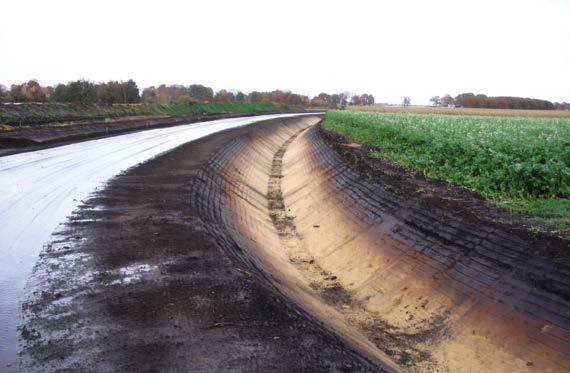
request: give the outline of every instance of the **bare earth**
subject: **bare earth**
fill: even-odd
[[[506,215],[466,192],[410,176],[386,164],[364,161],[365,153],[336,139],[323,137],[317,128],[318,116],[275,120],[223,132],[182,146],[117,177],[102,191],[84,205],[45,251],[35,269],[30,297],[24,308],[28,318],[21,332],[24,340],[23,363],[27,371],[64,371],[318,371],[566,371],[570,368],[570,268],[562,255],[568,252],[568,241],[544,236],[532,236],[513,226]]]

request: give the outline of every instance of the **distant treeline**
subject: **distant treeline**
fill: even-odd
[[[331,94],[323,93],[311,98],[307,96],[284,90],[276,90],[269,92],[254,92],[245,93],[238,90],[227,90],[223,89],[216,92],[211,88],[200,84],[184,85],[162,85],[145,88],[141,92],[134,80],[122,81],[112,81],[101,83],[79,80],[53,86],[42,86],[35,80],[31,80],[22,84],[12,84],[9,89],[5,85],[0,85],[0,102],[48,102],[98,104],[131,104],[135,103],[156,104],[169,104],[199,102],[220,102],[224,103],[233,102],[268,103],[302,106],[325,107],[343,107],[349,104],[360,105],[374,105],[374,97],[370,94],[355,95],[348,93]]]
[[[54,87],[50,86],[42,86],[34,79],[22,84],[12,84],[9,90],[0,84],[0,100],[4,102],[48,102],[71,103],[99,103],[103,104],[126,103],[136,103],[140,102],[139,90],[136,84],[132,79],[125,82],[111,81],[104,83],[95,83],[84,80],[73,81],[66,84],[59,84]]]
[[[566,103],[566,102],[561,103],[555,102],[554,105],[555,109],[558,110],[570,110],[570,103]]]
[[[434,106],[452,106],[470,108],[510,109],[546,110],[570,110],[570,103],[553,103],[546,100],[527,98],[502,96],[494,97],[490,97],[483,94],[463,93],[454,98],[449,95],[444,95],[443,97],[435,96],[430,99]]]
[[[167,86],[163,84],[157,87],[153,86],[143,89],[141,97],[142,102],[147,103],[166,104],[173,103],[196,102],[250,102],[254,103],[269,102],[281,104],[298,105],[310,105],[310,97],[287,91],[276,90],[271,92],[259,92],[255,91],[248,94],[240,91],[231,91],[222,89],[214,93],[213,89],[199,84],[193,84],[188,86],[178,85],[173,85]]]

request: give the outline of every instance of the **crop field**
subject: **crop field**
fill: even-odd
[[[429,177],[445,180],[479,193],[496,203],[529,213],[536,219],[563,228],[570,224],[570,118],[524,118],[477,116],[424,115],[401,113],[385,113],[329,111],[323,126],[327,130],[339,133],[346,137],[349,141],[374,146],[372,156],[384,158],[413,171],[420,171]]]
[[[352,105],[347,107],[348,111],[367,112],[392,113],[430,114],[447,115],[466,115],[489,116],[526,117],[564,118],[570,118],[570,111],[566,110],[533,110],[511,109],[466,108],[439,107],[419,106],[409,106],[405,107],[393,106],[356,106]]]

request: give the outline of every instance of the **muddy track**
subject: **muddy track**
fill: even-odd
[[[229,131],[188,144],[117,177],[108,188],[88,201],[45,252],[35,271],[34,292],[25,306],[29,318],[21,333],[27,342],[23,355],[28,369],[59,370],[289,371],[367,371],[390,370],[451,371],[568,371],[570,367],[570,268],[539,255],[541,244],[493,223],[460,214],[445,203],[428,203],[411,193],[404,193],[389,173],[374,182],[357,171],[318,134],[316,118],[294,118]]]
[[[232,237],[233,226],[225,222],[231,212],[228,198],[244,192],[241,182],[232,175],[240,171],[232,161],[247,147],[279,129],[296,132],[318,121],[315,117],[296,120],[275,120],[210,136],[181,147],[117,177],[106,189],[89,200],[60,232],[57,240],[47,247],[35,269],[30,288],[34,290],[25,306],[27,321],[21,331],[24,340],[23,361],[25,371],[308,371],[382,371],[381,366],[363,357],[328,328],[282,295],[266,273],[259,270],[258,264]],[[260,191],[260,200],[265,200],[265,191]],[[244,167],[251,163],[243,162],[237,166]],[[246,199],[255,202],[255,195]]]

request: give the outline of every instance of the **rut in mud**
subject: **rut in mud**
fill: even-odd
[[[380,170],[375,181],[358,172],[318,133],[316,117],[276,121],[236,130],[187,145],[132,170],[116,179],[108,189],[89,203],[99,209],[82,211],[58,248],[47,252],[36,274],[44,289],[26,305],[33,316],[26,326],[31,341],[26,354],[42,368],[49,364],[69,368],[97,362],[99,368],[197,370],[364,371],[409,369],[424,371],[568,371],[570,367],[570,305],[564,294],[570,293],[570,267],[539,255],[554,241],[532,241],[498,223],[465,213],[451,202],[407,192],[415,185],[405,185],[403,175],[391,169]],[[125,282],[125,267],[139,275]],[[71,261],[53,267],[54,261],[68,255]],[[60,294],[57,299],[43,294]]]

